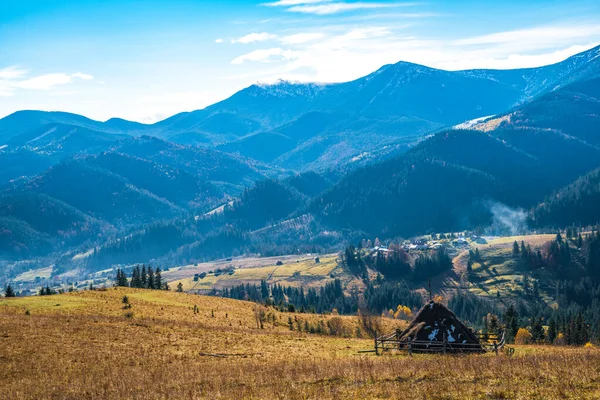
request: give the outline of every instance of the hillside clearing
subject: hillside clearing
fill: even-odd
[[[175,287],[181,282],[184,291],[201,293],[213,289],[218,289],[239,284],[259,284],[261,280],[265,280],[270,284],[280,283],[286,286],[322,286],[336,278],[351,282],[354,278],[348,274],[339,266],[337,254],[319,256],[319,262],[315,262],[315,256],[291,256],[260,258],[242,258],[224,262],[199,264],[195,266],[188,266],[177,269],[170,270],[164,273],[164,277],[168,280],[170,285]],[[219,274],[214,272],[218,269],[234,268],[233,274],[225,273]],[[195,280],[193,276],[204,272],[208,274],[204,277]]]

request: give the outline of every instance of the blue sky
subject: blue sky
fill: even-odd
[[[600,43],[600,1],[487,1],[299,0],[228,1],[178,0],[163,1],[125,0],[2,0],[0,4],[0,117],[21,109],[61,110],[78,113],[99,120],[118,117],[144,122],[153,122],[179,112],[199,109],[218,101],[255,82],[271,82],[281,79],[300,81],[336,82],[351,80],[370,73],[385,64],[408,61],[445,69],[532,67],[556,62]]]

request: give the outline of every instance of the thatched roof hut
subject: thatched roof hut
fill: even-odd
[[[414,342],[412,350],[426,349],[432,346],[439,346],[440,343],[446,342],[447,346],[447,351],[463,351],[468,348],[472,352],[485,351],[475,334],[456,317],[456,315],[443,304],[431,301],[422,307],[408,327],[399,335],[398,339],[402,342]]]

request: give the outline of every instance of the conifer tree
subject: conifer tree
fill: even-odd
[[[153,269],[152,269],[149,265],[148,270],[147,289],[153,289],[157,288],[155,286],[154,272]]]
[[[533,295],[534,299],[538,299],[540,295],[539,290],[539,284],[537,279],[533,281]]]
[[[548,343],[553,344],[558,335],[558,330],[556,320],[552,317],[549,322],[548,328],[547,339]]]
[[[127,277],[124,271],[118,268],[116,278],[116,282],[117,286],[121,287],[125,287],[129,286],[128,282]]]
[[[504,315],[504,322],[509,329],[513,337],[515,337],[518,331],[519,326],[518,325],[518,314],[514,306],[514,305],[511,304],[508,308]]]
[[[140,287],[142,288],[146,288],[147,286],[147,278],[148,278],[145,264],[142,265],[142,266],[140,278]]]
[[[545,337],[543,325],[542,320],[541,318],[534,318],[532,322],[532,330],[531,332],[533,341],[536,343],[541,343],[544,341]]]
[[[14,290],[11,285],[12,284],[8,284],[5,290],[5,297],[7,298],[12,297],[16,297],[16,294]]]
[[[132,275],[131,283],[131,287],[136,288],[140,288],[142,287],[141,282],[141,274],[139,266],[136,265],[133,270]]]
[[[516,240],[515,240],[513,244],[513,257],[518,257],[519,253],[519,246]]]
[[[154,277],[154,284],[156,289],[161,290],[163,289],[163,285],[161,272],[160,268],[157,267],[155,270]]]
[[[181,282],[179,282],[177,286],[177,292],[181,292],[179,293],[183,292],[183,286]]]

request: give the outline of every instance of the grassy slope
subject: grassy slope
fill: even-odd
[[[552,302],[550,296],[555,293],[545,293],[548,288],[547,282],[556,278],[548,271],[541,270],[529,271],[521,265],[513,260],[512,251],[514,240],[520,244],[522,240],[531,246],[534,251],[542,247],[556,237],[552,233],[544,235],[536,235],[501,237],[490,240],[487,244],[477,244],[471,243],[472,250],[479,249],[483,263],[473,263],[473,272],[469,281],[469,290],[480,296],[495,296],[499,290],[501,297],[514,297],[522,295],[522,287],[520,283],[526,273],[530,276],[540,280],[540,291],[545,301]],[[468,257],[468,250],[463,252],[453,260],[454,264],[454,271],[458,277],[465,273]],[[457,281],[452,283],[458,285]]]
[[[237,259],[227,262],[206,263],[188,266],[168,271],[163,274],[171,286],[175,288],[180,281],[185,291],[194,292],[236,285],[242,283],[258,284],[264,279],[270,284],[280,283],[285,286],[322,286],[336,278],[340,279],[345,283],[351,283],[355,278],[349,275],[339,267],[336,254],[320,256],[320,263],[315,263],[314,256],[292,256],[261,258],[245,258]],[[224,274],[217,276],[209,274],[203,279],[193,281],[193,275],[203,272],[213,271],[218,268],[225,268],[230,265],[234,266],[236,272],[232,275]],[[280,266],[275,265],[280,259],[284,264]]]
[[[287,317],[295,315],[274,312],[276,324],[267,323],[264,330],[255,329],[252,303],[167,292],[153,292],[129,289],[111,289],[104,292],[84,292],[61,295],[0,300],[0,398],[20,399],[33,398],[89,399],[96,398],[270,398],[385,398],[401,396],[408,398],[595,398],[600,388],[600,350],[540,347],[518,347],[514,357],[474,356],[469,357],[437,356],[375,356],[356,352],[372,345],[369,339],[343,338],[292,332],[286,326]],[[123,310],[121,300],[126,293],[132,302],[131,310]],[[294,314],[299,318],[327,319],[331,317]],[[356,322],[353,317],[343,317],[348,326]],[[132,310],[134,317],[130,320],[123,315]],[[201,311],[196,314],[191,310],[195,304]],[[226,358],[206,354],[229,354]]]

